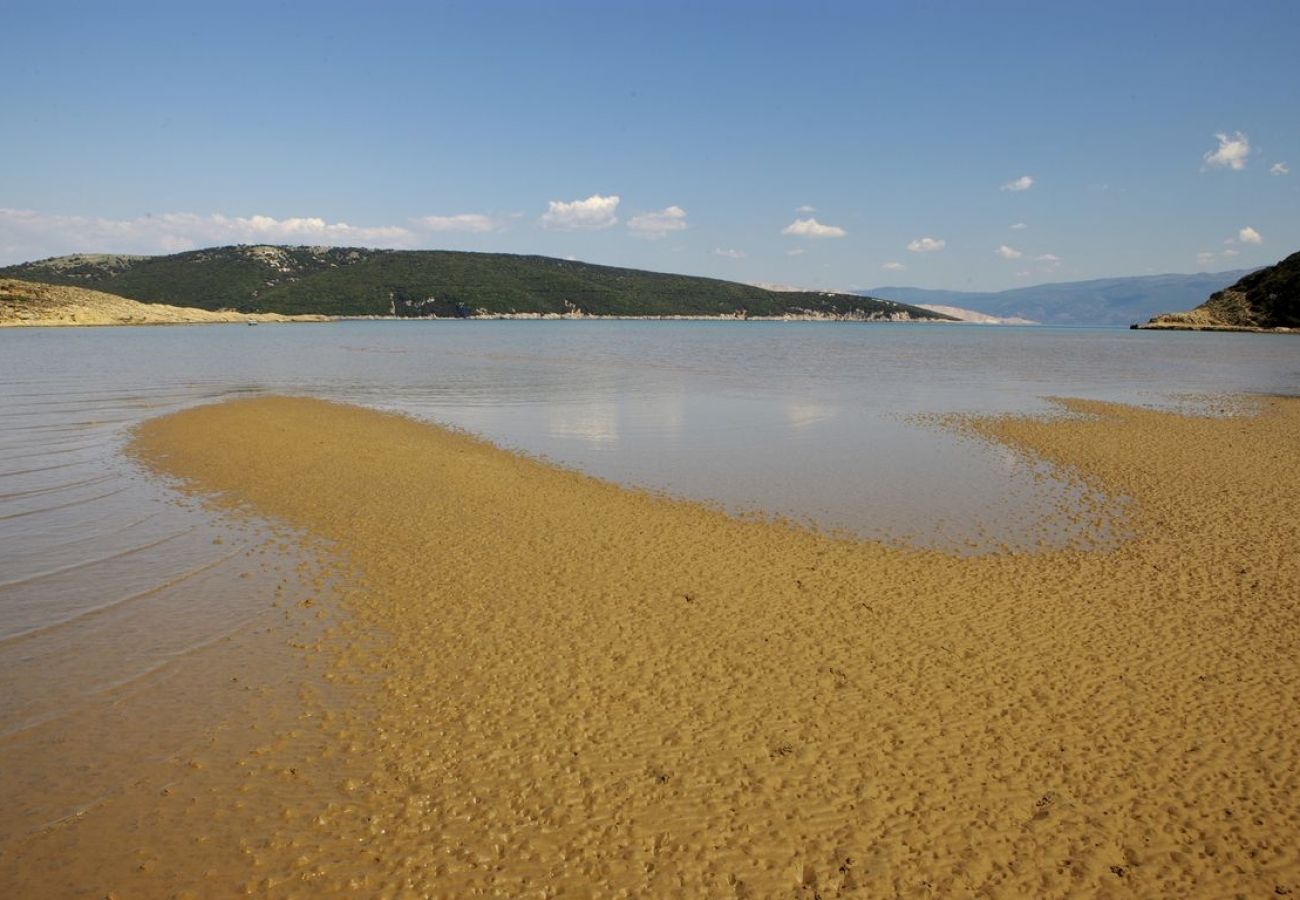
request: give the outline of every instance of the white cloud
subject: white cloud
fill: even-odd
[[[947,242],[943,239],[934,239],[927,236],[912,241],[906,246],[909,251],[918,253],[925,252],[934,252],[943,250]]]
[[[799,214],[809,214],[814,213],[817,211],[815,207],[810,205],[805,204],[798,207],[795,211]]]
[[[729,259],[737,260],[746,258],[748,254],[744,250],[734,249],[714,248],[711,252],[713,255]]]
[[[1253,227],[1247,226],[1239,230],[1238,235],[1238,239],[1243,243],[1258,244],[1262,243],[1262,236]]]
[[[682,230],[688,227],[686,221],[687,213],[681,208],[674,205],[657,212],[639,214],[628,220],[627,226],[634,235],[654,240],[662,238],[670,232]]]
[[[1237,172],[1245,168],[1247,156],[1251,153],[1251,149],[1248,138],[1244,133],[1238,131],[1230,137],[1224,133],[1215,133],[1218,143],[1217,150],[1206,152],[1203,156],[1204,164],[1203,168],[1226,167]]]
[[[1269,171],[1271,175],[1278,176],[1286,175],[1290,173],[1287,163],[1283,162],[1277,162],[1272,165]]]
[[[1034,178],[1028,175],[1024,175],[1014,180],[1000,185],[1000,190],[1004,191],[1019,192],[1029,190],[1034,184]]]
[[[1226,257],[1234,257],[1239,255],[1239,251],[1235,249],[1230,249],[1223,250],[1223,255]]]
[[[568,202],[558,201],[549,201],[547,211],[539,219],[542,228],[561,230],[598,230],[611,227],[617,223],[616,211],[621,199],[618,195],[594,195],[584,200],[576,200]]]
[[[331,222],[319,217],[293,217],[281,219],[263,215],[231,216],[220,214],[166,213],[123,219],[88,216],[47,214],[36,211],[0,208],[0,252],[7,260],[15,262],[63,254],[104,252],[152,254],[177,252],[212,245],[269,243],[344,246],[412,247],[418,244],[417,234],[407,228],[399,226],[354,226],[344,222]]]
[[[1032,273],[1028,270],[1016,271],[1015,276],[1018,278],[1027,278],[1031,277]]]
[[[1035,257],[1036,261],[1050,263],[1058,263],[1062,260],[1059,256],[1050,253],[1046,253]]]
[[[1007,245],[1003,244],[997,249],[996,253],[1004,259],[1010,260],[1019,259],[1024,254],[1020,251]]]
[[[487,233],[497,230],[503,226],[502,222],[488,215],[473,213],[445,216],[425,216],[416,220],[417,224],[430,231],[442,232]]]
[[[781,231],[782,234],[816,239],[825,238],[843,238],[847,233],[843,228],[831,225],[825,225],[810,217],[805,219],[797,219]]]
[[[906,269],[905,265],[896,261],[890,261],[883,264],[881,268],[890,271],[902,271]]]
[[[1013,224],[1009,226],[1010,230],[1017,231],[1025,230],[1028,227],[1026,223],[1019,222]]]
[[[1208,251],[1202,251],[1197,253],[1196,260],[1199,265],[1204,265],[1209,263],[1214,260],[1215,254]]]
[[[794,257],[805,255],[806,251],[803,247],[798,247],[786,251],[786,255]]]

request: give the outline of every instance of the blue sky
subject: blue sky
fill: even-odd
[[[1048,281],[1155,272],[1217,271],[1271,263],[1300,248],[1300,4],[1294,2],[950,3],[271,3],[18,3],[0,0],[6,58],[0,86],[0,264],[71,252],[165,252],[224,243],[318,243],[534,253],[749,281],[833,288],[904,284],[953,289],[996,289]]]

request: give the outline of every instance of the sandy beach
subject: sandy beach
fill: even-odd
[[[0,279],[0,327],[42,327],[148,325],[317,322],[333,321],[332,317],[313,315],[284,315],[273,313],[243,313],[232,310],[211,310],[156,303],[144,303],[115,295],[81,288],[22,281],[14,279]]]
[[[200,896],[257,895],[822,897],[847,896],[1270,896],[1300,891],[1300,654],[1300,542],[1299,400],[1244,400],[1238,415],[1202,417],[1064,399],[1060,418],[967,419],[950,425],[1043,459],[1125,503],[1127,540],[1114,547],[964,557],[834,537],[616,487],[416,420],[317,400],[266,397],[202,406],[147,422],[136,431],[131,454],[236,517],[247,510],[310,536],[321,590],[283,614],[296,635],[279,643],[294,685],[210,724],[203,747],[101,805],[6,847],[0,858],[0,892],[8,896]],[[327,632],[292,625],[294,615],[326,613]]]

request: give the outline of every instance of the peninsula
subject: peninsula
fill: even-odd
[[[838,292],[776,291],[724,280],[612,267],[548,257],[432,250],[404,251],[356,248],[235,245],[160,256],[98,254],[65,256],[0,268],[0,277],[98,290],[145,303],[167,303],[213,310],[291,315],[433,317],[585,315],[639,317],[730,317],[847,319],[874,321],[955,321],[952,317],[901,302]]]
[[[1203,303],[1191,311],[1158,315],[1146,323],[1132,326],[1141,329],[1152,329],[1290,332],[1300,327],[1300,252],[1296,252],[1274,265],[1248,274],[1230,286],[1214,293]]]
[[[315,315],[285,315],[274,313],[244,313],[227,310],[211,310],[157,303],[144,303],[111,294],[83,288],[35,283],[0,277],[0,327],[33,326],[83,326],[247,323],[296,322],[329,322],[330,317]]]

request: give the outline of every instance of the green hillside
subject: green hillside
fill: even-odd
[[[1215,317],[1228,324],[1251,327],[1271,328],[1300,326],[1300,251],[1274,265],[1247,275],[1230,287],[1215,293],[1202,306]]]
[[[1215,292],[1203,304],[1188,312],[1156,316],[1144,327],[1231,328],[1261,329],[1300,328],[1300,251],[1275,264],[1246,275],[1230,286]]]
[[[76,255],[0,268],[0,276],[96,289],[141,301],[250,312],[345,315],[452,316],[468,311],[492,313],[562,313],[575,307],[593,315],[730,315],[742,307],[755,317],[806,312],[874,318],[947,319],[941,315],[893,301],[853,295],[815,292],[777,292],[721,280],[610,267],[544,257],[447,251],[401,251],[348,248],[249,246],[239,245],[160,256]]]

